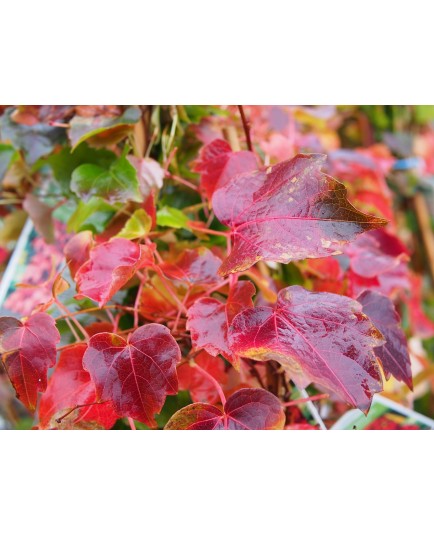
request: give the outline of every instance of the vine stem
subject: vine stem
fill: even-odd
[[[196,225],[195,226],[195,222],[189,222],[188,226],[192,229],[207,234],[218,236],[228,237],[229,236],[229,232],[221,231],[219,231]]]
[[[161,268],[157,265],[153,265],[151,269],[155,271],[160,277],[161,282],[167,291],[176,303],[181,310],[187,315],[187,310],[173,290],[170,286]],[[137,275],[142,282],[144,280],[144,276],[137,271]]]
[[[66,322],[71,332],[72,333],[76,340],[76,342],[82,342],[82,340],[79,336],[71,322],[70,318],[66,316],[65,319]]]
[[[59,425],[61,423],[63,419],[64,419],[73,412],[78,409],[95,405],[103,404],[107,402],[108,401],[104,401],[102,402],[97,402],[86,404],[77,405],[60,417],[56,419],[56,421]]]
[[[167,172],[166,175],[166,177],[173,180],[190,188],[195,191],[198,191],[198,187],[192,183],[176,175]]]
[[[140,281],[135,301],[134,306],[134,328],[138,328],[139,318],[139,304],[142,292],[144,285],[144,281],[140,280]]]
[[[225,406],[226,402],[226,398],[222,389],[220,385],[215,378],[204,369],[200,366],[194,361],[190,361],[190,366],[192,366],[196,368],[201,374],[214,384],[215,387],[218,393],[223,406]]]
[[[70,311],[56,298],[55,297],[55,302],[59,309],[63,311],[70,320],[74,323],[77,328],[82,334],[85,340],[87,341],[89,340],[89,336],[88,334],[83,327],[74,316],[71,316]]]
[[[228,279],[224,279],[222,282],[216,285],[204,293],[208,296],[212,294],[214,292],[225,286],[229,283],[229,281]]]
[[[243,128],[245,133],[247,146],[249,151],[253,152],[253,148],[250,133],[250,127],[245,115],[244,110],[242,105],[238,105],[238,109],[242,120]]]
[[[310,401],[314,401],[326,398],[328,398],[329,394],[320,394],[309,397],[294,400],[284,403],[282,403],[282,406],[286,407],[290,407],[296,405],[306,403]]]
[[[307,398],[308,400],[306,403],[308,407],[311,414],[314,418],[322,430],[327,430],[327,428],[320,415],[316,407],[310,399],[309,395],[305,389],[301,389],[300,392],[306,400]]]
[[[55,318],[56,321],[82,314],[86,314],[91,312],[104,310],[109,309],[118,309],[127,311],[131,312],[135,311],[133,307],[124,306],[120,305],[106,305],[106,306],[99,308],[101,307],[94,307],[80,310],[73,312],[69,312],[69,313]]]
[[[172,331],[175,332],[177,331],[179,321],[181,316],[182,311],[183,310],[179,309],[176,318],[174,326]],[[186,308],[186,306],[191,290],[191,286],[186,292],[186,293],[182,301],[183,306]]]

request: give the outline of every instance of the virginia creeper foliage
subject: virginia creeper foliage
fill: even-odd
[[[412,388],[412,376],[407,343],[396,307],[396,288],[406,287],[408,251],[396,234],[390,194],[383,174],[372,172],[360,155],[336,154],[330,159],[318,152],[301,150],[281,159],[286,147],[276,146],[280,137],[262,144],[263,120],[253,106],[248,109],[258,138],[253,135],[253,151],[246,150],[244,129],[235,107],[223,116],[205,107],[33,106],[4,108],[0,121],[0,134],[17,177],[17,162],[34,180],[15,183],[23,207],[41,236],[59,250],[61,262],[50,261],[43,281],[28,287],[42,294],[29,315],[0,317],[0,359],[17,395],[40,429],[163,428],[170,430],[270,430],[309,427],[304,388],[312,389],[312,398],[325,404],[344,403],[368,413],[373,397],[391,376]],[[357,187],[358,177],[369,177]]]

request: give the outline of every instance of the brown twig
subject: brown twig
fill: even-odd
[[[250,133],[250,127],[249,123],[246,118],[243,107],[242,105],[238,105],[238,109],[242,120],[243,128],[245,133],[247,146],[249,151],[253,152],[253,148]]]

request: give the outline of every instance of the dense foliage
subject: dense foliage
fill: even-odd
[[[377,122],[390,119],[390,110],[316,107],[106,106],[5,106],[0,115],[0,170],[3,222],[0,231],[0,262],[6,260],[28,214],[38,234],[35,254],[22,281],[4,302],[9,314],[0,318],[0,349],[3,368],[25,410],[18,408],[21,421],[42,429],[102,428],[231,429],[316,428],[314,400],[319,402],[324,421],[332,423],[351,406],[368,413],[374,394],[387,388],[392,397],[404,403],[413,387],[410,353],[400,317],[405,312],[406,332],[426,339],[434,334],[434,325],[421,306],[422,276],[409,268],[410,253],[415,247],[399,208],[413,192],[397,166],[401,138],[390,133],[390,144],[376,143]],[[424,175],[434,172],[434,151],[424,150]],[[434,133],[416,128],[420,144],[433,145]],[[425,370],[430,364],[419,355],[418,364]]]

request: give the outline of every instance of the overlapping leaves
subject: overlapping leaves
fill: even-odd
[[[224,406],[223,410],[213,405],[202,403],[193,404],[182,409],[175,413],[166,426],[165,430],[265,430],[282,429],[285,421],[285,416],[279,399],[269,392],[262,389],[240,389],[228,398]]]

